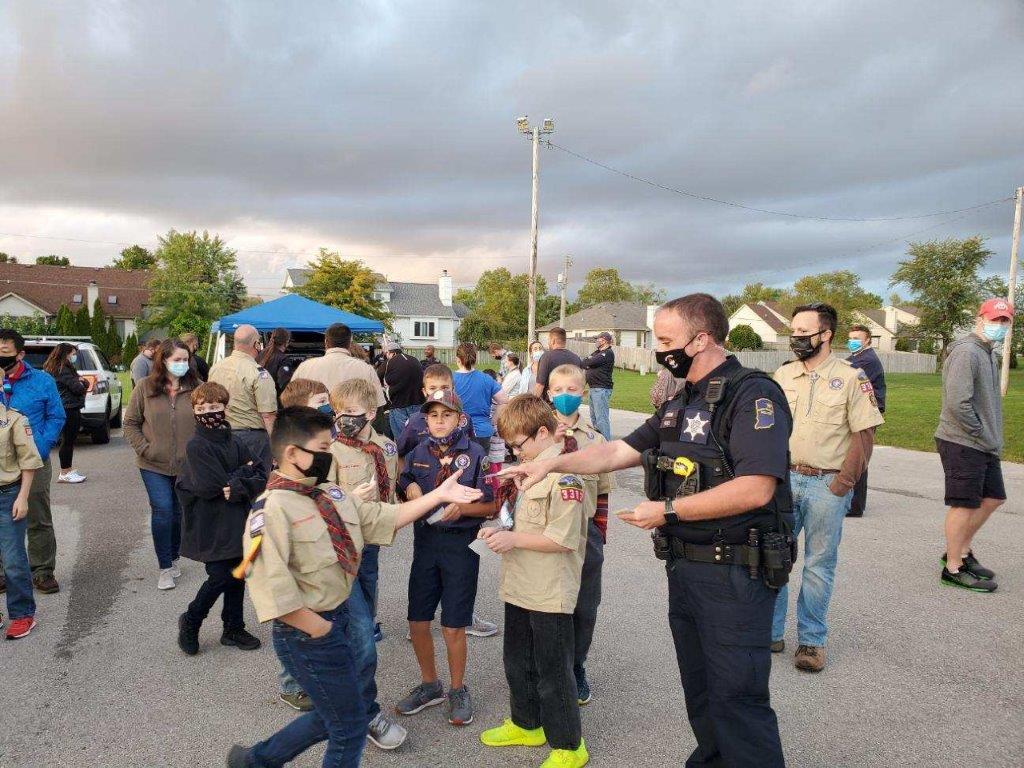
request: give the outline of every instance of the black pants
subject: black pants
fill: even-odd
[[[574,671],[578,674],[583,672],[590,647],[592,643],[602,591],[602,568],[604,560],[604,548],[603,537],[592,518],[588,524],[588,538],[581,578],[581,584],[576,607],[573,617],[575,638]]]
[[[769,690],[771,625],[777,593],[759,579],[752,580],[746,567],[698,563],[680,559],[670,562],[667,572],[669,591],[669,617],[690,725],[698,745],[686,762],[686,768],[782,768],[784,761],[776,716],[770,704]]]
[[[864,513],[866,504],[867,482],[868,471],[866,469],[855,486],[854,486],[850,509],[846,516],[849,517],[861,517]]]
[[[73,467],[73,460],[74,446],[81,424],[81,413],[80,409],[66,410],[65,411],[66,418],[62,432],[62,436],[59,453],[61,473]]]
[[[201,625],[220,596],[223,595],[222,619],[225,632],[244,629],[243,607],[244,581],[233,578],[231,571],[240,563],[239,559],[212,561],[205,564],[207,579],[200,588],[195,598],[188,606],[187,613],[190,622],[197,626]]]
[[[574,641],[573,615],[531,611],[506,603],[503,653],[506,676],[510,691],[511,719],[519,727],[530,730],[543,726],[549,745],[554,749],[576,750],[581,743],[581,725],[575,680],[573,675]]]

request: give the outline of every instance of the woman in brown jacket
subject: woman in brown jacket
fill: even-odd
[[[123,421],[124,435],[136,453],[138,466],[151,504],[151,531],[160,570],[158,588],[162,590],[173,589],[180,572],[178,566],[181,532],[181,510],[174,489],[176,478],[184,462],[186,445],[195,432],[195,421],[189,394],[198,384],[194,370],[189,367],[189,348],[178,339],[170,339],[163,342],[153,358],[152,372],[133,389]]]

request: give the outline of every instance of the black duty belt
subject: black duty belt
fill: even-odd
[[[724,543],[696,544],[685,542],[675,537],[669,537],[671,552],[675,557],[696,562],[736,565],[752,567],[761,567],[761,549],[744,544],[728,544]]]

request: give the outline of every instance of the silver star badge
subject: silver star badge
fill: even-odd
[[[689,435],[693,441],[698,437],[704,436],[706,427],[710,423],[709,420],[704,420],[699,412],[694,418],[686,418],[687,424],[684,434]]]

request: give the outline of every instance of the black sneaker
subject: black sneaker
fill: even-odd
[[[178,644],[182,651],[188,655],[197,655],[199,651],[198,637],[200,628],[189,621],[187,613],[180,614],[178,624],[179,628],[178,639]]]
[[[941,583],[945,585],[953,586],[972,591],[984,593],[994,592],[997,588],[997,584],[991,580],[980,579],[970,572],[965,564],[957,572],[950,572],[947,568],[943,568],[941,576]]]
[[[255,650],[261,647],[261,641],[243,629],[237,629],[235,630],[228,630],[223,633],[220,641],[222,645],[237,647],[242,650]]]
[[[250,748],[245,747],[236,744],[231,748],[226,761],[227,768],[249,768],[253,765]]]
[[[978,579],[987,580],[992,580],[995,576],[995,572],[981,565],[977,558],[973,555],[973,551],[969,551],[967,555],[962,558],[962,564],[967,567],[968,571]],[[947,562],[947,556],[945,552],[940,561],[945,565]]]

